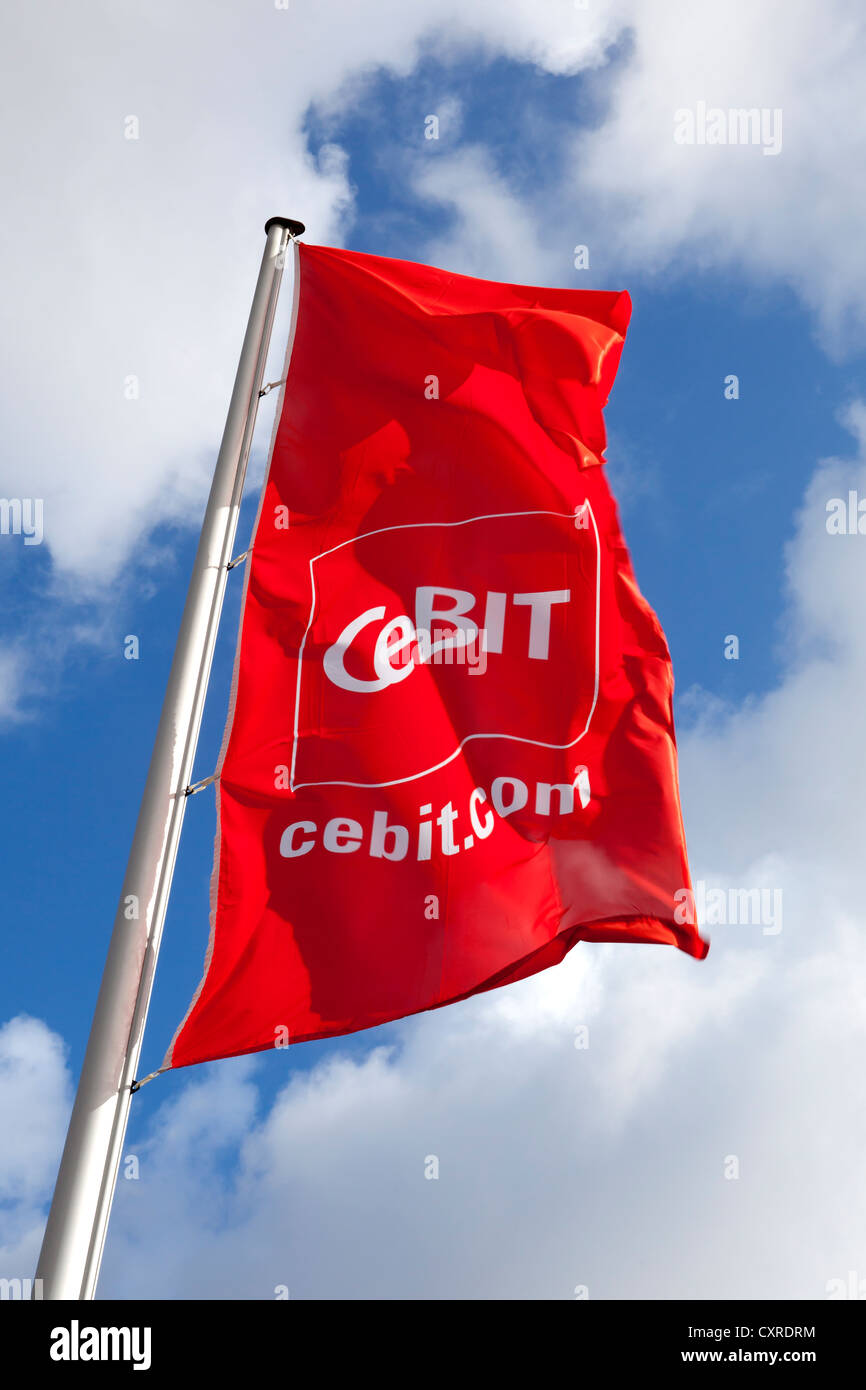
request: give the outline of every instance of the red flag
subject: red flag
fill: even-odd
[[[660,623],[638,590],[604,473],[603,413],[632,309],[628,295],[490,283],[424,266],[335,249],[301,245],[299,311],[290,371],[247,573],[234,693],[220,767],[211,936],[204,979],[166,1059],[175,1066],[363,1029],[522,978],[559,961],[578,940],[669,943],[701,958],[708,948],[680,905],[690,885],[677,784],[670,657]]]

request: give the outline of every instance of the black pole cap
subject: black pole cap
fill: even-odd
[[[293,237],[301,236],[306,230],[304,222],[280,216],[275,216],[268,219],[265,225],[266,236],[273,226],[280,226],[288,230]]]

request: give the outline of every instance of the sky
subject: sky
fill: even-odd
[[[772,922],[708,922],[711,954],[700,964],[669,948],[579,945],[562,965],[505,990],[358,1035],[166,1074],[136,1094],[100,1284],[103,1298],[317,1298],[823,1298],[866,1294],[865,1104],[859,1082],[866,1028],[866,917],[859,873],[863,840],[864,536],[828,531],[828,503],[866,493],[866,148],[866,17],[856,0],[586,0],[440,0],[434,8],[383,0],[274,0],[28,7],[18,2],[3,10],[1,273],[7,330],[2,339],[0,496],[43,500],[43,539],[0,533],[0,827],[3,931],[0,982],[0,1278],[32,1274],[117,900],[269,215],[302,218],[308,239],[519,283],[628,290],[635,308],[607,417],[609,474],[641,588],[662,620],[673,655],[684,818],[694,879],[721,890],[762,888],[779,909]],[[202,974],[215,817],[212,788],[189,803],[141,1064],[157,1066]],[[195,775],[212,772],[224,725],[241,590],[240,569],[227,596]],[[250,535],[272,427],[275,392],[260,410],[237,549]],[[698,143],[707,111],[763,111],[755,142]],[[281,375],[291,295],[285,283],[266,378]],[[128,635],[139,637],[139,659],[123,657]]]

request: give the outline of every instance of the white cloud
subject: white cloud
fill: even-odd
[[[458,222],[452,232],[431,237],[424,251],[430,262],[483,278],[499,278],[519,283],[527,280],[527,265],[531,263],[532,273],[542,279],[556,277],[556,255],[541,248],[536,222],[531,212],[513,192],[504,178],[496,172],[483,149],[472,147],[452,155],[440,156],[415,169],[412,185],[420,196],[455,207]],[[570,266],[570,259],[562,257],[563,265]]]
[[[579,197],[598,209],[594,234],[629,271],[738,267],[762,284],[789,284],[814,312],[826,345],[836,350],[861,339],[866,320],[866,254],[859,230],[866,216],[866,190],[854,174],[866,158],[866,126],[859,97],[866,75],[866,16],[856,0],[831,0],[818,7],[809,0],[735,0],[725,5],[695,5],[689,0],[651,0],[633,7],[633,55],[616,69],[610,89],[611,112],[600,130],[578,137],[575,147]],[[758,146],[686,146],[673,143],[674,111],[695,108],[700,100],[710,107],[782,110],[781,153],[767,157]]]
[[[531,3],[479,4],[469,18],[457,0],[438,6],[435,13],[390,0],[360,7],[348,0],[285,10],[200,0],[180,8],[165,0],[131,14],[94,0],[82,12],[51,0],[36,13],[5,15],[6,99],[17,118],[4,127],[0,166],[21,211],[0,223],[0,255],[9,294],[3,372],[4,485],[8,494],[44,498],[46,542],[56,565],[82,589],[102,589],[161,521],[197,521],[223,422],[262,240],[262,222],[274,211],[304,217],[312,240],[338,240],[351,200],[347,169],[337,150],[317,165],[306,147],[302,120],[311,101],[328,102],[352,76],[386,66],[407,77],[415,64],[421,35],[433,29],[447,47],[473,41],[562,70],[597,56],[605,20],[580,15],[564,0],[540,10]],[[138,400],[123,394],[129,376],[138,378]],[[125,139],[129,116],[138,120],[138,139]]]
[[[740,263],[763,278],[791,281],[816,310],[828,336],[862,312],[864,192],[849,174],[862,163],[864,128],[857,103],[864,62],[860,14],[854,0],[834,0],[823,7],[772,0],[708,8],[677,0],[599,5],[482,0],[472,7],[448,0],[431,11],[390,0],[257,10],[231,3],[151,6],[132,17],[103,2],[89,4],[89,22],[56,1],[29,16],[7,16],[7,99],[17,114],[0,147],[6,185],[16,188],[22,214],[3,219],[0,242],[14,331],[7,339],[3,364],[7,492],[44,497],[46,540],[56,565],[80,587],[105,586],[159,521],[197,519],[220,434],[258,255],[263,217],[277,209],[304,216],[313,240],[339,239],[351,206],[350,171],[337,153],[316,167],[306,146],[302,122],[309,103],[346,105],[355,79],[384,66],[408,78],[424,45],[446,57],[472,45],[562,74],[594,69],[609,112],[600,130],[578,136],[565,158],[563,188],[544,209],[520,207],[480,152],[465,151],[427,171],[428,191],[459,201],[469,248],[454,253],[482,268],[505,261],[514,276],[526,278],[534,241],[548,248],[538,264],[567,267],[571,246],[558,247],[564,201],[571,198],[608,262],[641,272],[649,266]],[[672,142],[672,110],[698,101],[784,107],[784,151],[776,160],[749,149],[682,148]],[[609,71],[602,70],[613,41],[630,33],[635,48]],[[140,139],[124,139],[126,117],[139,118]],[[138,376],[140,399],[125,399],[124,381]],[[29,63],[37,33],[40,62]]]
[[[604,113],[599,126],[569,133],[551,125],[546,135],[561,144],[559,182],[525,204],[510,185],[508,168],[496,170],[484,149],[441,156],[433,169],[423,151],[414,171],[419,190],[457,208],[455,235],[434,240],[433,258],[488,276],[569,281],[573,243],[589,244],[591,267],[610,279],[737,270],[747,284],[790,286],[813,313],[824,347],[835,355],[863,345],[866,322],[866,251],[860,229],[866,217],[866,187],[853,174],[866,160],[866,125],[858,96],[866,78],[866,16],[856,0],[831,0],[819,7],[807,0],[734,0],[723,6],[696,5],[690,0],[625,0],[622,4],[598,7],[605,20],[591,49],[539,43],[535,61],[554,72],[592,71],[593,92]],[[701,101],[709,108],[779,112],[780,153],[766,157],[760,145],[681,145],[674,140],[676,111],[697,109]],[[623,50],[614,57],[609,44],[620,38]]]
[[[21,1015],[0,1026],[0,1133],[4,1137],[0,1150],[0,1206],[3,1212],[2,1237],[0,1244],[0,1277],[23,1279],[33,1277],[45,1217],[41,1205],[53,1186],[71,1100],[70,1085],[62,1040],[41,1021]]]

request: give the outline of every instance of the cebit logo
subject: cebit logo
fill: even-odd
[[[380,787],[413,780],[441,768],[479,741],[509,741],[552,749],[572,749],[586,733],[598,698],[601,555],[597,527],[588,501],[575,512],[523,512],[387,527],[346,540],[310,560],[311,598],[309,618],[299,652],[290,788],[320,785]]]
[[[343,689],[363,694],[380,691],[410,676],[417,667],[441,660],[441,664],[459,664],[460,653],[502,654],[505,637],[505,621],[509,604],[530,609],[526,656],[534,660],[547,660],[550,652],[551,609],[553,605],[569,603],[572,593],[567,589],[509,594],[496,591],[487,592],[483,606],[483,626],[479,627],[471,615],[476,606],[476,597],[471,591],[440,586],[419,586],[415,594],[414,623],[405,613],[386,621],[386,605],[370,607],[346,625],[337,640],[324,654],[323,665],[328,680]],[[372,659],[374,676],[360,679],[347,670],[345,658],[355,640],[370,626],[378,624]],[[479,670],[481,662],[465,661],[471,670]]]

